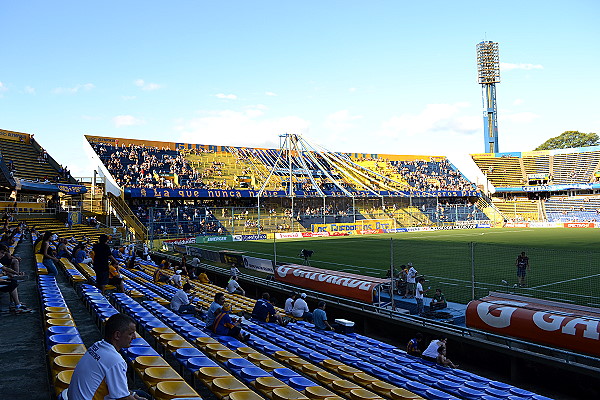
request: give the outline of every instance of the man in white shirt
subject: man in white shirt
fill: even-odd
[[[244,296],[245,292],[241,287],[237,281],[237,276],[231,276],[231,277],[227,285],[227,292],[231,294],[240,294]]]
[[[292,311],[292,315],[297,318],[302,318],[310,322],[312,321],[312,313],[310,313],[306,300],[305,300],[307,296],[306,293],[302,293],[299,298],[296,299],[293,305]]]
[[[136,327],[135,321],[126,314],[115,314],[108,319],[105,325],[105,332],[104,339],[93,344],[79,361],[73,373],[67,393],[70,400],[110,399],[127,400],[138,400],[148,398],[129,391],[127,383],[127,365],[119,352],[122,348],[128,348],[135,337]]]
[[[411,298],[409,297],[414,297],[415,293],[415,291],[416,277],[418,273],[416,269],[414,268],[412,263],[408,263],[407,265],[409,268],[407,275],[407,284],[406,297]]]
[[[188,295],[191,291],[192,287],[190,283],[185,283],[182,288],[176,292],[173,296],[171,300],[170,306],[173,311],[180,314],[186,314],[200,312],[201,310],[192,305]]]
[[[291,315],[293,309],[293,305],[299,295],[295,292],[291,292],[289,297],[287,298],[285,303],[284,310],[286,314]]]
[[[415,298],[417,306],[417,315],[423,315],[424,307],[424,294],[428,289],[424,289],[423,286],[423,282],[426,280],[422,277],[420,277],[416,286]]]
[[[437,362],[436,361],[438,354],[438,348],[444,346],[445,348],[447,341],[447,337],[443,337],[438,340],[432,340],[429,345],[423,353],[421,354],[422,358],[433,362]]]

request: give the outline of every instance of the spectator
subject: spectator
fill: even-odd
[[[175,312],[181,314],[197,313],[201,313],[201,309],[196,307],[192,304],[193,298],[190,299],[189,297],[192,287],[190,283],[185,283],[182,288],[177,291],[173,296],[170,305],[171,309]]]
[[[181,269],[177,269],[174,274],[171,276],[170,281],[173,286],[179,289],[183,288],[182,287],[182,275],[181,275],[183,271]]]
[[[16,275],[24,275],[20,270],[20,257],[12,256],[8,247],[4,244],[0,244],[0,264],[14,271]]]
[[[430,289],[424,289],[422,284],[426,281],[424,277],[420,277],[419,276],[417,286],[416,284],[415,298],[417,306],[417,315],[421,316],[422,315],[424,314],[424,294]]]
[[[71,260],[71,255],[68,250],[67,247],[67,240],[66,238],[62,238],[58,240],[57,253],[57,258],[59,259],[64,257],[70,260]]]
[[[125,293],[124,286],[124,279],[120,273],[119,269],[119,263],[115,260],[111,260],[109,267],[109,273],[108,284],[116,287],[118,293]]]
[[[314,325],[316,329],[325,330],[330,329],[328,330],[334,331],[334,327],[329,324],[325,310],[326,304],[324,301],[319,301],[317,308],[314,311],[312,316]]]
[[[252,314],[252,318],[257,320],[261,322],[271,322],[274,320],[279,324],[283,326],[287,325],[287,322],[283,320],[282,316],[277,312],[273,306],[270,301],[270,294],[266,292],[262,294],[261,299],[258,299],[253,309]]]
[[[199,274],[198,275],[198,279],[201,284],[207,284],[211,283],[211,282],[208,277],[205,270],[201,270]]]
[[[243,289],[239,284],[237,280],[237,276],[231,276],[226,289],[228,293],[233,294],[240,294],[243,296],[245,295],[245,291]]]
[[[109,245],[107,244],[109,237],[105,234],[100,234],[98,241],[92,248],[94,254],[93,261],[93,268],[96,274],[96,286],[104,293],[106,284],[108,283],[109,275],[109,262],[116,261],[114,257],[111,254]]]
[[[420,344],[422,341],[422,335],[419,331],[412,340],[410,340],[407,345],[407,350],[406,350],[408,354],[413,356],[420,357],[422,353],[421,349],[419,348]]]
[[[232,264],[230,271],[230,276],[237,277],[240,275],[240,271],[239,270],[235,264]]]
[[[119,352],[121,349],[129,347],[136,334],[136,322],[126,314],[115,314],[108,319],[105,325],[104,339],[93,344],[79,361],[74,371],[69,385],[67,399],[72,400],[88,400],[94,398],[107,398],[123,400],[130,400],[151,399],[147,394],[130,392],[127,383],[127,364]]]
[[[78,243],[75,247],[72,253],[72,258],[74,263],[77,264],[82,263],[90,265],[89,264],[93,261],[91,257],[89,257],[89,256],[85,250],[85,245],[82,243]]]
[[[225,301],[225,295],[221,292],[215,294],[214,300],[209,307],[207,313],[205,322],[208,329],[212,330],[213,326],[216,316],[220,310]]]
[[[292,314],[293,306],[294,303],[298,296],[299,295],[295,292],[291,292],[289,297],[287,298],[285,303],[284,310],[286,314],[290,315]]]
[[[231,306],[229,302],[224,302],[220,310],[215,319],[213,326],[213,332],[217,335],[224,335],[234,337],[244,342],[248,340],[250,336],[249,334],[244,334],[240,327],[240,319],[234,319],[230,316]]]
[[[54,263],[59,261],[52,253],[50,247],[50,240],[53,236],[52,231],[46,231],[43,236],[41,243],[40,252],[43,256],[43,263],[47,270],[49,275],[58,276],[58,271]]]
[[[437,288],[433,297],[430,303],[430,311],[435,311],[441,309],[443,309],[447,307],[447,303],[444,295],[441,290],[442,289]]]
[[[159,267],[154,271],[153,280],[154,283],[168,283],[170,279],[169,275],[165,273],[167,268],[168,268],[169,264],[168,262],[163,262],[160,267]]]
[[[446,357],[446,346],[442,346],[438,347],[438,354],[436,360],[437,364],[438,364],[442,366],[453,368],[457,368],[458,367],[454,364],[453,364],[451,360]]]
[[[292,311],[292,315],[297,318],[302,318],[309,322],[312,322],[312,314],[309,310],[306,300],[305,300],[307,296],[306,293],[302,293],[299,298],[296,299],[293,305]]]
[[[446,347],[447,338],[443,337],[441,338],[432,340],[427,348],[422,353],[422,358],[429,361],[436,362],[438,354],[438,348],[442,346]]]
[[[11,304],[9,309],[17,314],[28,313],[33,312],[26,305],[20,302],[17,289],[19,283],[14,279],[10,278],[6,276],[0,276],[0,292],[5,293],[9,293],[10,297]]]
[[[409,298],[414,297],[415,294],[416,278],[418,271],[414,268],[412,263],[408,263],[407,267],[409,267],[407,274],[407,287],[406,294],[403,298]]]

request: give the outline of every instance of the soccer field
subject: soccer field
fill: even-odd
[[[596,250],[600,241],[600,230],[595,229],[525,228],[497,228],[493,229],[453,230],[323,238],[233,242],[197,245],[203,248],[215,250],[239,250],[250,256],[273,259],[276,253],[277,263],[304,263],[299,254],[302,249],[314,250],[314,254],[310,261],[311,265],[320,268],[338,270],[379,277],[384,277],[392,262],[395,267],[412,262],[417,269],[427,280],[425,287],[441,288],[449,301],[465,303],[471,300],[474,286],[475,298],[483,297],[490,291],[510,292],[534,297],[600,307],[600,253]],[[527,273],[526,288],[513,287],[517,283],[515,261],[520,251],[526,251],[530,261],[530,269]]]

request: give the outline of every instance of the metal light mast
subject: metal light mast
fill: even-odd
[[[477,44],[477,53],[478,83],[482,85],[482,95],[484,108],[483,112],[484,126],[484,144],[486,153],[495,153],[499,152],[498,145],[498,131],[497,114],[496,91],[495,83],[500,83],[500,69],[498,43],[487,41],[483,41]]]

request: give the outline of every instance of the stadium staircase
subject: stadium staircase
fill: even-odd
[[[135,241],[145,241],[148,237],[148,228],[143,225],[124,200],[120,197],[108,192],[107,197],[109,205],[121,221],[125,225]]]

